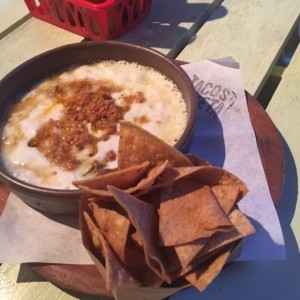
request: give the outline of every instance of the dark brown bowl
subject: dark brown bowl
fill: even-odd
[[[176,84],[186,100],[188,112],[188,123],[181,137],[176,144],[175,147],[184,153],[187,150],[192,137],[197,116],[197,100],[195,91],[192,83],[190,79],[187,75],[176,63],[157,51],[139,46],[115,41],[106,41],[104,42],[87,42],[67,45],[43,53],[29,60],[13,70],[0,81],[0,105],[2,108],[0,114],[0,136],[2,136],[3,128],[9,114],[11,108],[18,100],[22,94],[28,91],[36,84],[46,79],[50,76],[63,71],[71,66],[81,65],[103,60],[124,60],[130,62],[136,62],[140,64],[154,68],[172,80]],[[4,166],[0,148],[0,180],[6,185],[20,198],[25,202],[30,205],[41,210],[60,214],[77,212],[80,192],[77,190],[61,190],[51,189],[35,186],[19,180],[8,173]]]

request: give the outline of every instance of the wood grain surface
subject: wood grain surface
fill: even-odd
[[[23,22],[30,17],[29,15],[29,11],[24,1],[25,0],[12,0],[14,1],[1,0],[0,3],[0,38],[2,38],[13,30]]]
[[[244,1],[228,0],[224,0],[221,5],[194,37],[190,44],[179,55],[176,59],[192,62],[208,59],[226,57],[230,56],[239,62],[244,82],[244,88],[256,97],[266,81],[282,50],[296,25],[299,20],[299,1],[291,0],[280,1],[268,0]],[[220,15],[225,8],[226,16],[222,18],[215,17]]]
[[[283,137],[285,146],[286,156],[286,183],[283,191],[284,195],[291,203],[294,202],[295,210],[293,213],[294,218],[289,222],[294,234],[298,239],[298,245],[300,245],[299,241],[300,233],[300,195],[299,191],[300,165],[300,119],[299,115],[300,109],[300,44],[299,44],[288,67],[284,72],[281,80],[274,94],[270,103],[267,108],[267,112],[271,116],[274,123]]]

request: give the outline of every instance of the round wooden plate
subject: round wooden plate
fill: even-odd
[[[272,199],[275,205],[279,203],[284,182],[284,153],[280,137],[277,130],[272,121],[264,109],[255,98],[246,92],[246,95],[250,117],[256,136],[258,148],[270,191]],[[94,265],[74,265],[52,264],[45,264],[37,263],[35,264],[30,264],[33,270],[49,281],[63,288],[92,295],[107,296],[113,295],[105,289],[105,283]],[[10,191],[0,183],[0,214],[4,206]]]

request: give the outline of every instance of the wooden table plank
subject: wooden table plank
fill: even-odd
[[[177,59],[188,61],[196,61],[204,59],[232,56],[239,62],[244,80],[246,89],[256,97],[265,82],[270,71],[277,60],[283,47],[296,25],[299,18],[300,7],[298,1],[290,0],[259,0],[255,1],[249,0],[242,1],[230,0],[225,0],[209,21],[201,28],[190,45],[183,50]],[[225,17],[213,19],[224,8],[228,11]]]
[[[178,1],[175,6],[173,0],[153,0],[152,9],[150,13],[144,21],[131,32],[121,37],[119,40],[138,44],[151,47],[163,53],[167,54],[187,32],[197,19],[208,11],[212,0],[201,0]],[[0,41],[0,60],[7,62],[1,66],[0,74],[0,78],[2,77],[12,69],[29,58],[35,55],[50,49],[66,44],[82,41],[83,37],[74,34],[35,18],[32,18],[1,40]]]
[[[189,0],[185,1],[163,0],[153,0],[152,4],[152,8],[147,18],[138,26],[134,30],[118,39],[120,40],[138,44],[155,49],[167,55],[172,50],[176,52],[174,48],[181,46],[182,40],[185,41],[186,35],[189,35],[189,30],[193,28],[206,14],[210,14],[213,9],[219,6],[222,0]]]
[[[0,39],[11,31],[23,21],[27,18],[29,17],[29,11],[24,1],[25,0],[0,0]]]
[[[291,224],[296,240],[300,246],[300,196],[299,192],[300,172],[300,120],[299,116],[300,110],[300,94],[299,90],[300,84],[300,44],[294,54],[292,60],[283,74],[282,79],[273,96],[267,108],[267,111],[283,137],[286,144],[285,146],[286,158],[286,183],[283,192],[283,196],[290,199],[284,199],[290,201],[292,206],[295,206],[294,216],[299,216],[293,218]]]
[[[11,70],[23,62],[36,55],[59,46],[82,41],[83,38],[67,31],[34,18],[30,18],[30,19],[4,38],[0,40],[0,61],[6,64],[1,63],[0,75],[0,79]]]

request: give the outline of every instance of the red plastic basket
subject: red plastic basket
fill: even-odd
[[[32,16],[92,40],[107,40],[114,39],[126,33],[132,29],[144,19],[151,9],[152,0],[66,0],[24,0]]]

